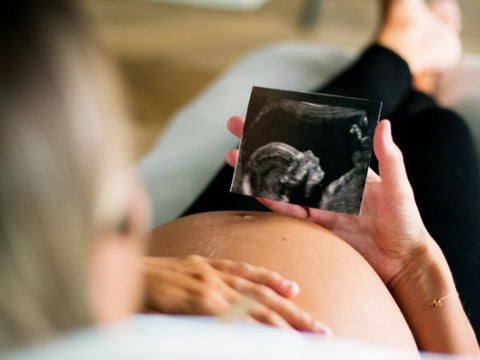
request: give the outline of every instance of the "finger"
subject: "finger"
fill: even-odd
[[[292,327],[279,315],[254,299],[236,292],[232,289],[229,290],[234,296],[230,296],[231,302],[229,308],[218,318],[222,321],[227,322],[232,322],[246,319],[285,329],[292,329]]]
[[[167,277],[151,279],[147,283],[144,301],[148,307],[162,313],[173,313],[180,314],[178,313],[201,314],[200,309],[197,307],[191,306],[192,302],[190,301],[186,301],[188,292],[186,291],[184,286],[174,282],[175,280],[182,281],[183,279],[175,274],[170,273],[165,275]],[[188,305],[187,310],[185,307]]]
[[[287,321],[286,321],[278,314],[266,307],[258,303],[253,305],[249,313],[249,315],[255,320],[261,323],[277,327],[283,329],[288,329],[292,331],[293,327],[289,325]]]
[[[231,167],[235,167],[237,163],[239,154],[239,151],[236,149],[232,149],[228,151],[226,155],[226,161]]]
[[[255,301],[248,297],[242,295],[237,292],[224,283],[226,289],[227,289],[224,293],[226,299],[229,299],[229,305],[227,309],[219,316],[219,319],[224,322],[232,322],[240,320],[255,320],[248,315]]]
[[[245,122],[244,118],[237,116],[235,116],[230,118],[227,122],[227,129],[235,136],[239,138],[241,138],[243,133],[243,129],[245,124]]]
[[[370,168],[369,167],[367,174],[367,182],[376,183],[382,182],[380,177],[375,171]]]
[[[292,297],[298,294],[300,289],[297,283],[285,278],[278,273],[267,269],[242,262],[238,262],[222,259],[221,260],[215,259],[210,259],[209,261],[212,267],[218,270],[228,274],[234,275],[258,284],[264,285],[272,289],[282,296],[288,297]]]
[[[319,225],[331,230],[337,222],[338,218],[341,217],[339,213],[318,209],[311,208],[285,203],[263,198],[257,198],[257,200],[274,212],[293,217],[301,219],[309,220]]]
[[[326,229],[333,231],[333,230],[337,224],[342,218],[348,217],[351,215],[342,214],[335,212],[326,210],[318,209],[309,209],[310,216],[310,220]]]
[[[377,126],[374,137],[374,151],[379,163],[379,170],[382,183],[386,187],[387,191],[396,192],[399,190],[405,189],[405,184],[409,184],[403,160],[403,156],[399,148],[393,141],[391,133],[391,125],[389,120],[382,120]]]
[[[273,200],[262,198],[257,197],[257,200],[265,206],[274,212],[293,217],[303,219],[307,219],[309,216],[309,210],[303,206],[280,202]]]
[[[228,276],[225,280],[233,289],[244,295],[252,298],[265,307],[279,316],[292,327],[298,330],[326,334],[328,331],[324,325],[316,321],[305,311],[301,309],[289,300],[282,297],[275,292],[270,288],[266,286],[257,284],[236,276]],[[250,314],[255,317],[251,312]]]

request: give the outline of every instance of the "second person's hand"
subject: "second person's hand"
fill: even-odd
[[[297,283],[288,280],[275,272],[249,264],[230,260],[210,259],[195,255],[182,258],[150,257],[144,258],[143,262],[147,288],[146,306],[161,313],[174,314],[209,315],[222,317],[232,311],[236,306],[244,310],[243,319],[259,322],[286,329],[293,329],[325,335],[329,335],[331,331],[327,326],[315,320],[307,313],[294,304],[290,299],[298,294],[299,290]]]

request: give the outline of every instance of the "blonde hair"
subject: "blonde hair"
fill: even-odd
[[[92,319],[87,292],[87,270],[91,240],[100,231],[110,229],[119,222],[126,206],[126,196],[119,174],[127,168],[130,158],[130,145],[125,120],[126,114],[121,105],[123,101],[114,72],[91,34],[87,23],[75,5],[65,0],[16,0],[3,2],[0,6],[1,29],[0,34],[0,319],[0,350],[29,341],[37,340],[90,323]]]

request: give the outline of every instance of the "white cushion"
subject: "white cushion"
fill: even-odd
[[[233,115],[245,115],[251,89],[253,85],[276,88],[305,91],[319,86],[343,69],[353,60],[352,56],[334,47],[307,43],[283,43],[264,48],[250,54],[233,66],[188,105],[173,116],[168,127],[152,150],[138,165],[138,170],[146,185],[152,201],[155,227],[179,216],[205,188],[224,162],[225,151],[237,145],[237,140],[225,130],[226,120]],[[480,145],[480,57],[468,57],[462,65],[442,80],[438,98],[441,103],[452,107],[466,117]]]
[[[149,315],[137,317],[119,327],[111,329],[89,329],[74,335],[33,348],[8,354],[0,354],[2,360],[88,360],[131,360],[135,359],[148,360],[160,359],[193,360],[227,360],[309,359],[342,360],[346,359],[365,360],[385,359],[396,360],[416,358],[409,353],[392,348],[339,338],[323,339],[318,336],[303,334],[298,332],[281,330],[262,325],[241,323],[231,324],[222,323],[213,318],[206,318],[186,316],[161,316]],[[438,360],[432,356],[431,360]]]

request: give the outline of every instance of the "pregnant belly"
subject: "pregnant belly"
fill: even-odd
[[[416,349],[413,337],[403,316],[387,288],[363,257],[341,239],[320,226],[304,221],[270,213],[244,212],[213,212],[193,215],[175,220],[154,230],[151,245],[151,253],[156,256],[164,256],[181,257],[193,254],[214,258],[224,258],[246,262],[275,270],[289,279],[297,281],[301,289],[300,294],[292,301],[312,314],[315,318],[328,324],[336,335],[371,342],[411,349]]]

